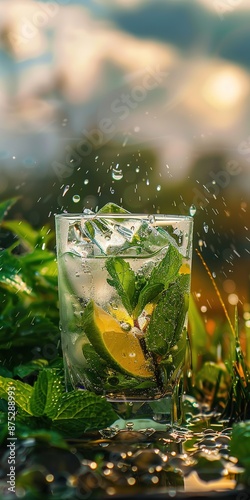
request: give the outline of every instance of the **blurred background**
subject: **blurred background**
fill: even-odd
[[[51,2],[27,0],[0,0],[0,111],[1,117],[0,152],[0,200],[15,196],[21,197],[8,216],[26,220],[36,228],[47,224],[54,228],[54,214],[64,211],[81,212],[85,207],[95,211],[109,201],[116,203],[133,212],[191,214],[194,218],[194,238],[193,291],[204,315],[221,307],[211,281],[195,249],[202,254],[229,309],[237,305],[250,327],[249,205],[250,185],[250,73],[250,32],[249,27],[250,3],[246,0],[56,0]]]

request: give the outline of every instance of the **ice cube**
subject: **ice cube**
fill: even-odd
[[[81,257],[91,257],[93,254],[93,246],[88,237],[82,232],[81,225],[77,222],[69,225],[68,233],[67,246],[67,250],[71,253]]]
[[[95,244],[95,255],[109,255],[136,256],[151,255],[161,250],[168,247],[170,241],[168,234],[164,231],[155,227],[150,220],[146,219],[132,217],[130,218],[123,218],[114,215],[101,217],[99,215],[87,220],[83,219],[81,227],[82,232]]]
[[[94,217],[96,218],[86,220],[82,218],[82,231],[95,245],[95,249],[94,251],[95,255],[108,255],[112,254],[115,255],[121,251],[126,245],[127,239],[126,241],[125,235],[119,232],[119,226],[116,222],[116,219],[111,219],[107,220],[99,217]]]

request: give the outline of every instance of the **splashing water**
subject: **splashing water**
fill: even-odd
[[[195,215],[197,210],[195,206],[196,205],[191,205],[189,209],[189,212],[190,216],[194,216]]]
[[[68,185],[66,185],[63,192],[62,196],[64,197],[69,190],[70,186]]]
[[[80,196],[76,194],[76,195],[73,196],[72,199],[74,203],[78,203],[80,200]]]
[[[122,169],[119,168],[119,164],[117,164],[115,168],[112,169],[112,177],[113,179],[118,181],[122,179],[123,177],[123,173]]]

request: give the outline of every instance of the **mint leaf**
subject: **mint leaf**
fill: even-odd
[[[62,398],[56,414],[53,419],[53,428],[58,430],[71,436],[80,436],[85,432],[91,430],[100,429],[112,424],[117,419],[117,415],[114,411],[110,403],[106,399],[96,395],[94,393],[87,391],[74,390],[74,391],[64,394]]]
[[[171,283],[167,289],[163,291],[153,312],[145,337],[146,343],[148,350],[160,355],[165,355],[169,353],[169,349],[175,344],[177,343],[181,335],[187,309],[187,303],[185,289],[186,291],[189,281],[189,275],[179,275],[175,282]]]
[[[30,402],[33,391],[33,388],[28,384],[24,383],[20,381],[9,378],[5,378],[0,376],[0,397],[8,401],[8,389],[12,388],[13,398],[14,396],[15,405],[21,410],[23,415],[30,416],[33,414],[30,408]]]
[[[62,377],[58,375],[58,370],[54,368],[47,369],[41,370],[38,376],[37,380],[34,385],[34,390],[30,402],[30,408],[33,415],[37,417],[39,416],[46,415],[52,419],[57,412],[57,408],[63,394],[63,390]]]
[[[114,203],[110,202],[109,202],[100,209],[99,210],[97,213],[97,215],[108,213],[109,214],[129,214],[130,212]]]
[[[163,291],[164,287],[165,286],[161,283],[158,283],[154,284],[149,284],[145,286],[144,287],[141,291],[138,300],[138,302],[133,314],[136,319],[139,316],[146,305],[147,303],[151,302]]]
[[[115,288],[121,299],[124,306],[130,315],[133,311],[133,301],[135,293],[135,283],[136,279],[135,274],[128,263],[123,259],[119,257],[115,257],[107,259],[105,265],[112,279],[107,279],[108,283]]]
[[[182,257],[177,248],[172,245],[170,245],[168,250],[166,254],[159,264],[153,270],[151,274],[149,279],[148,284],[149,285],[157,283],[162,283],[166,289],[170,282],[175,279],[181,266],[182,262]]]
[[[152,302],[159,294],[161,292],[168,287],[169,283],[175,279],[182,263],[182,257],[178,251],[175,247],[171,245],[163,259],[160,262],[153,270],[150,276],[149,276],[147,284],[143,287],[139,294],[138,303],[134,313],[135,317],[138,317],[147,303]]]

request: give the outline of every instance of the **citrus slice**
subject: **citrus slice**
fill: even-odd
[[[90,301],[85,310],[83,318],[83,329],[98,354],[109,363],[109,366],[113,368],[135,377],[145,378],[149,378],[153,376],[153,372],[150,368],[149,362],[145,358],[139,340],[130,332],[124,331],[120,326],[119,322],[92,301]]]

